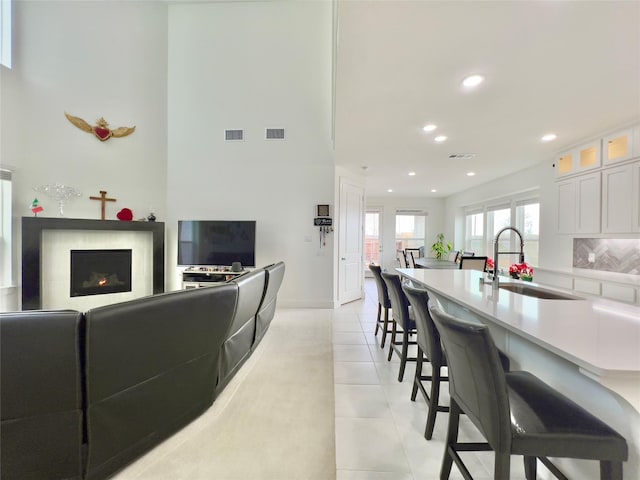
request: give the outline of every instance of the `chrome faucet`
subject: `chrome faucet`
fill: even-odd
[[[514,227],[509,226],[502,229],[497,233],[494,242],[494,268],[492,280],[493,280],[493,285],[496,289],[499,285],[498,269],[499,261],[499,254],[519,254],[519,262],[524,264],[524,243],[522,234]],[[499,251],[499,239],[502,233],[508,230],[512,230],[519,236],[520,240],[520,252],[510,252],[506,251],[502,252]]]

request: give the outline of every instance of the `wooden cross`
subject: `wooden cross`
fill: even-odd
[[[100,197],[90,196],[89,198],[93,200],[100,200],[101,202],[101,219],[105,221],[105,205],[107,201],[111,202],[115,202],[117,200],[113,198],[107,198],[106,196],[107,192],[105,191],[100,191],[101,196]]]

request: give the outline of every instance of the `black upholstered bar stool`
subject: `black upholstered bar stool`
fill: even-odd
[[[384,348],[387,334],[392,332],[389,328],[389,311],[391,305],[386,284],[383,280],[381,274],[381,267],[370,263],[369,268],[373,274],[377,289],[378,295],[378,305],[376,325],[374,336],[382,329],[381,348]],[[382,309],[384,309],[384,318],[382,318]]]
[[[444,312],[436,306],[430,306],[430,312],[439,332],[447,358],[451,401],[447,437],[440,479],[448,479],[454,461],[466,479],[472,478],[457,452],[493,450],[495,454],[494,478],[504,480],[510,477],[510,455],[524,455],[525,478],[532,480],[536,479],[536,468],[538,458],[559,479],[566,478],[547,457],[560,457],[596,460],[600,462],[600,480],[621,480],[623,476],[622,462],[628,458],[627,442],[622,436],[578,405],[528,372],[520,371],[504,373],[498,353],[487,326],[458,319]],[[488,443],[458,443],[459,415],[464,412],[486,439]]]
[[[413,308],[417,332],[416,336],[418,348],[415,373],[412,391],[411,400],[415,401],[419,389],[428,406],[428,413],[424,436],[429,441],[432,437],[437,412],[448,412],[450,407],[439,405],[440,381],[448,381],[448,376],[442,374],[442,368],[446,366],[446,360],[442,350],[439,334],[428,311],[428,292],[405,284],[403,290],[409,302]],[[432,370],[431,375],[423,375],[422,370],[424,361],[430,362]],[[431,383],[429,395],[422,381],[427,381]]]
[[[398,381],[402,382],[407,361],[416,361],[416,357],[408,357],[408,345],[416,345],[418,342],[409,340],[409,335],[415,333],[416,326],[412,307],[410,308],[408,300],[402,289],[401,281],[399,275],[382,272],[381,275],[387,287],[392,308],[392,316],[393,320],[392,329],[392,334],[389,349],[388,360],[390,361],[395,350],[400,357],[400,365],[398,377]],[[397,342],[396,338],[398,324],[402,330],[402,340]],[[397,349],[400,345],[401,349]]]

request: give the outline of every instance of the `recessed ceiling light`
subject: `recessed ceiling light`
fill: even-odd
[[[441,135],[434,138],[434,141],[440,143],[445,141],[446,139],[447,141],[447,136]]]
[[[437,189],[431,189],[432,194],[433,193],[436,193],[437,191]]]
[[[477,86],[484,81],[484,77],[476,74],[465,78],[462,83],[464,87],[473,87]]]
[[[388,189],[387,191],[388,193],[392,193],[393,191],[393,189]]]
[[[545,135],[541,137],[541,141],[546,142],[548,142],[556,139],[557,137],[557,135],[553,133],[548,133],[550,134],[545,134]]]
[[[423,127],[423,131],[427,132],[431,132],[435,130],[437,127],[437,125],[433,124],[428,124]]]
[[[466,175],[469,176],[475,176],[475,172],[467,172]]]
[[[410,176],[415,176],[416,174],[417,173],[412,171],[407,174]]]

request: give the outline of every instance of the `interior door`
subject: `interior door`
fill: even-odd
[[[362,298],[363,293],[363,250],[364,204],[364,188],[348,180],[340,178],[340,215],[339,228],[338,303],[343,304]]]

